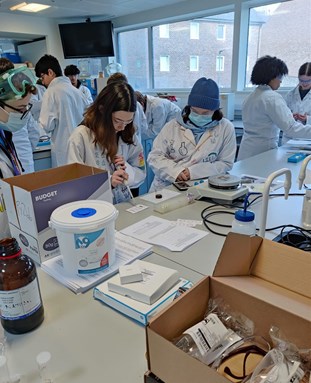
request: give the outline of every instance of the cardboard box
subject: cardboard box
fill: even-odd
[[[234,309],[245,314],[255,323],[256,335],[261,335],[270,341],[269,332],[271,325],[275,325],[283,331],[288,339],[301,348],[311,348],[311,258],[309,253],[259,237],[250,237],[239,234],[231,233],[227,236],[212,277],[205,277],[192,288],[151,320],[146,330],[147,338],[148,369],[166,383],[188,383],[192,381],[196,383],[228,383],[227,379],[221,376],[217,372],[198,360],[189,356],[172,344],[171,340],[179,335],[189,327],[202,320],[207,309],[208,301],[210,297],[220,296]]]
[[[76,163],[33,173],[4,179],[0,180],[0,184],[3,194],[9,221],[11,235],[17,239],[24,253],[32,258],[36,262],[41,263],[47,259],[60,254],[57,238],[54,230],[49,227],[48,222],[54,209],[64,204],[79,200],[94,199],[98,199],[112,202],[112,195],[109,174],[104,170]]]
[[[144,383],[165,383],[161,380],[151,372],[149,371],[147,371],[144,375]]]

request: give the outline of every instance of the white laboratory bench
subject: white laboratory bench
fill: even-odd
[[[136,323],[92,298],[92,290],[80,295],[75,294],[39,269],[39,278],[45,310],[45,320],[39,328],[27,334],[21,335],[6,334],[8,363],[11,374],[22,374],[22,383],[40,383],[35,360],[37,354],[42,351],[50,351],[52,355],[51,370],[55,383],[113,382],[142,383],[144,374],[147,369],[145,335],[144,327]],[[204,275],[211,274],[225,238],[210,233],[201,240],[184,251],[174,253],[158,246],[154,246],[154,253],[145,260],[177,269],[183,277],[196,282]],[[292,169],[294,185],[301,163],[295,164],[287,163],[288,154],[282,149],[267,152],[250,159],[236,163],[231,173],[236,174],[246,173],[265,177],[275,170],[285,167]],[[269,204],[267,225],[300,222],[302,196],[286,201],[282,198],[271,199]],[[120,212],[115,227],[121,229],[154,213],[151,207],[134,215],[125,210],[132,205],[125,203],[116,206]],[[199,220],[201,211],[210,203],[198,201],[191,205],[160,216],[172,220],[179,218]],[[260,202],[254,207],[256,218],[260,216]],[[233,217],[229,216],[222,221],[230,224]],[[146,202],[138,197],[137,201],[146,205]],[[206,230],[203,225],[196,228]]]

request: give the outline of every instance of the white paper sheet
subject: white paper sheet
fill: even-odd
[[[207,235],[208,233],[205,231],[185,226],[176,225],[170,221],[165,219],[154,216],[151,216],[120,231],[122,233],[148,243],[162,246],[167,248],[172,251],[182,251]]]

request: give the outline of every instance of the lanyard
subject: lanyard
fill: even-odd
[[[9,159],[13,168],[13,172],[14,176],[22,174],[21,173],[21,169],[17,155],[14,147],[12,143],[6,138],[4,133],[2,129],[0,129],[0,143],[1,147],[6,155]]]

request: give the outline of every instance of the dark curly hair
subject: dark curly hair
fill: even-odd
[[[268,85],[271,81],[279,76],[283,76],[288,74],[288,69],[285,63],[281,60],[276,57],[272,57],[267,55],[258,59],[253,68],[251,76],[251,80],[252,84],[257,85]]]

